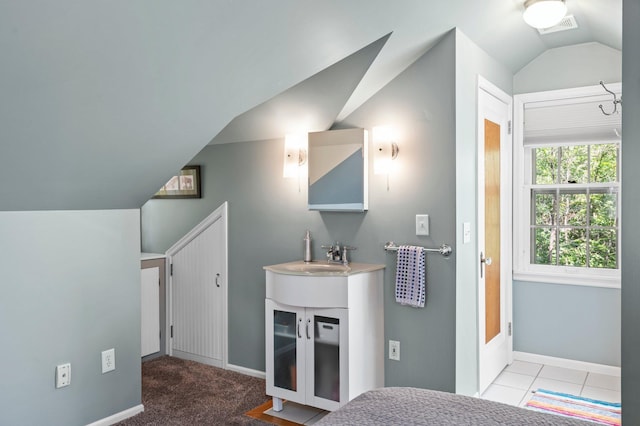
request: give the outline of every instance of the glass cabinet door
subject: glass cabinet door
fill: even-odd
[[[305,403],[304,369],[305,363],[305,346],[304,308],[291,307],[278,304],[270,299],[266,299],[265,309],[266,335],[266,378],[267,394],[281,398],[301,403]]]
[[[274,377],[274,386],[284,389],[295,391],[297,390],[297,356],[296,345],[297,341],[296,337],[297,329],[296,312],[292,312],[277,310],[273,310],[273,334],[274,342],[273,355]]]
[[[307,349],[307,378],[307,400],[311,400],[313,405],[326,410],[334,410],[339,408],[341,400],[346,402],[348,392],[347,349],[348,333],[346,309],[317,309],[313,310],[307,309],[306,313],[310,331],[314,331],[307,343],[313,347]]]
[[[340,323],[340,319],[314,315],[314,328],[315,334],[313,342],[314,348],[314,396],[339,402],[340,400],[340,368],[339,361],[340,349],[339,345]]]

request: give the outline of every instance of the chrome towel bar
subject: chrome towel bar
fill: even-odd
[[[442,244],[439,248],[424,248],[425,251],[430,252],[439,252],[442,256],[448,257],[452,252],[452,247],[446,244]],[[384,246],[384,251],[398,251],[399,247],[396,243],[392,242],[387,242]]]

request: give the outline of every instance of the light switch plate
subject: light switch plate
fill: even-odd
[[[463,243],[466,244],[470,242],[471,238],[471,231],[470,222],[464,222],[463,225]]]
[[[400,343],[399,341],[389,340],[389,359],[394,360],[400,360]]]
[[[416,215],[416,235],[421,236],[425,236],[429,235],[429,215],[424,214],[422,215]]]

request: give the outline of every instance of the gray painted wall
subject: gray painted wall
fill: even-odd
[[[513,319],[514,351],[518,351],[614,366],[620,366],[621,328],[620,309],[621,305],[621,293],[619,289],[531,282],[513,281]]]
[[[456,88],[455,92],[456,108],[456,244],[458,248],[456,272],[456,392],[471,395],[478,391],[478,338],[477,261],[477,224],[476,220],[477,208],[477,95],[478,75],[482,76],[508,94],[512,93],[512,76],[510,71],[489,56],[461,32],[456,30]],[[462,228],[464,221],[472,224],[472,237],[470,243],[463,245]]]
[[[368,128],[383,124],[391,126],[399,132],[398,173],[390,176],[390,188],[387,192],[385,176],[371,175],[369,212],[361,230],[363,235],[372,234],[359,246],[366,246],[372,260],[386,262],[385,277],[385,338],[401,341],[401,362],[386,360],[385,371],[385,385],[390,386],[417,386],[451,391],[455,391],[455,270],[457,254],[455,239],[455,104],[452,94],[455,90],[455,32],[451,31],[439,43],[345,120],[341,125]],[[394,299],[395,255],[380,253],[380,244],[386,240],[436,247],[445,242],[453,246],[454,253],[448,260],[437,254],[427,254],[427,303],[424,309],[409,308],[397,304]],[[429,214],[431,235],[427,237],[415,237],[415,214]],[[370,241],[375,234],[379,241]]]
[[[544,355],[609,365],[620,366],[621,335],[620,330],[620,290],[529,282],[513,281],[514,350]],[[518,93],[552,90],[598,84],[599,80],[610,82],[621,82],[622,53],[597,43],[587,43],[581,45],[552,49],[541,55],[514,76],[514,91]],[[627,197],[627,186],[624,186],[623,199]],[[625,157],[627,152],[623,149]]]
[[[370,175],[370,210],[366,213],[310,212],[306,210],[307,194],[304,185],[298,192],[298,180],[282,178],[283,139],[208,146],[191,162],[202,166],[204,198],[199,200],[149,200],[142,209],[143,251],[162,252],[224,201],[229,201],[229,363],[264,371],[264,273],[262,266],[301,258],[304,230],[311,229],[315,258],[322,258],[321,245],[337,240],[359,247],[353,254],[353,261],[385,263],[385,338],[401,341],[401,361],[386,361],[386,384],[425,387],[453,391],[455,360],[455,193],[455,136],[454,67],[455,39],[452,32],[437,45],[346,119],[340,127],[361,127],[369,129],[377,125],[392,125],[400,131],[399,173],[390,176],[388,192],[386,176]],[[384,252],[383,245],[388,240],[434,246],[446,241],[454,246],[454,255],[449,259],[430,254],[427,261],[428,295],[425,309],[417,309],[399,306],[393,301],[394,254]],[[415,214],[430,214],[431,237],[415,237]]]
[[[570,285],[518,282],[514,287],[513,297],[514,311],[514,350],[562,358],[615,366],[620,366],[620,342],[621,334],[620,311],[621,302],[619,290],[595,287],[578,287]]]
[[[140,338],[140,299],[139,210],[113,210],[108,211],[5,212],[0,213],[0,268],[3,272],[2,295],[0,299],[0,339],[3,349],[0,353],[0,364],[6,366],[0,386],[0,425],[84,425],[141,404]],[[55,369],[56,365],[71,362],[71,385],[55,390]],[[117,370],[103,375],[101,371],[101,351],[115,347]]]
[[[622,77],[622,52],[596,42],[549,49],[536,58],[515,74],[513,81],[514,94],[596,85],[601,80],[607,83],[620,82]]]
[[[640,169],[637,164],[640,157],[640,122],[637,118],[640,114],[640,28],[637,24],[640,20],[640,2],[633,0],[625,0],[623,6],[623,29],[624,33],[623,58],[623,83],[624,101],[623,108],[622,172],[624,195],[622,202],[622,225],[624,229],[624,236],[622,240],[622,388],[623,420],[625,425],[640,424],[640,405],[637,400],[640,393],[640,334],[638,330],[640,323],[640,282],[640,262],[638,262],[638,248],[640,244],[640,228],[635,223],[640,206],[640,188],[637,184],[640,179]]]

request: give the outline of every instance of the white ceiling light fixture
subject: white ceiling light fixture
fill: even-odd
[[[523,18],[528,25],[538,29],[550,28],[556,25],[563,19],[567,12],[567,8],[564,0],[526,0],[524,3],[525,10],[523,16]]]

